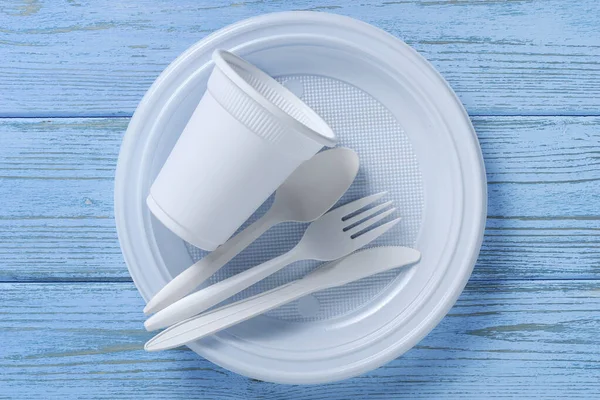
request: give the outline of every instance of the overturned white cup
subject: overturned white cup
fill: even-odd
[[[291,92],[264,72],[230,52],[218,50],[213,53],[214,68],[209,78],[206,91],[152,186],[147,201],[149,209],[164,225],[189,243],[206,250],[213,250],[228,239],[241,225],[278,187],[300,164],[313,156],[324,146],[335,146],[336,137],[327,123]]]

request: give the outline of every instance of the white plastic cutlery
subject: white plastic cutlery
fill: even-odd
[[[190,293],[270,228],[282,222],[311,222],[320,217],[335,204],[351,185],[358,171],[359,165],[358,157],[353,150],[346,148],[335,148],[318,154],[298,167],[276,191],[274,203],[265,215],[202,259],[178,275],[158,292],[148,303],[144,309],[145,315],[161,310]]]
[[[288,252],[264,263],[221,281],[188,296],[165,308],[148,319],[144,325],[149,331],[165,327],[200,313],[243,290],[294,262],[302,260],[332,261],[345,256],[364,246],[384,233],[397,223],[400,217],[376,227],[375,224],[392,213],[396,208],[388,209],[392,202],[383,203],[364,211],[360,211],[383,196],[385,192],[366,197],[337,208],[327,213],[310,225],[299,243]]]
[[[404,247],[380,247],[360,251],[344,258],[327,264],[310,273],[303,278],[271,290],[186,320],[167,329],[156,336],[146,343],[145,347],[146,351],[156,351],[174,348],[202,338],[264,313],[311,293],[351,282],[392,269],[413,264],[421,260],[419,251]]]

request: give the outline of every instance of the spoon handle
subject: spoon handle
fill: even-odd
[[[267,212],[266,214],[203,258],[179,274],[160,290],[148,303],[144,309],[146,315],[159,311],[181,299],[190,293],[264,233],[270,228],[280,222],[271,212]]]
[[[246,270],[189,295],[158,312],[145,321],[144,325],[146,330],[150,331],[166,327],[173,324],[194,316],[225,300],[247,288],[288,265],[303,258],[299,257],[301,253],[297,246],[291,250],[260,265]]]

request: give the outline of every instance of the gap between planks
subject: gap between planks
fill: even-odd
[[[133,114],[112,113],[104,113],[66,114],[57,114],[49,113],[45,114],[41,113],[32,114],[12,113],[4,113],[0,110],[0,119],[44,119],[48,118],[57,119],[73,119],[77,118],[86,119],[109,118],[121,118],[125,119],[132,118]],[[547,113],[543,112],[517,113],[505,112],[487,113],[468,112],[469,117],[579,117],[600,117],[600,112],[579,112],[567,113]]]
[[[30,279],[32,280],[22,279],[12,280],[8,279],[0,280],[0,284],[76,284],[80,283],[89,284],[110,284],[133,283],[132,279],[128,277],[106,277],[108,278],[83,279],[79,278],[69,279],[63,278],[55,279],[51,278],[47,279]],[[547,278],[549,277],[537,278],[534,277],[530,278],[507,278],[489,279],[473,278],[469,279],[468,284],[474,283],[479,284],[501,284],[508,283],[513,284],[535,282],[539,283],[550,282],[600,282],[600,278],[568,278]]]

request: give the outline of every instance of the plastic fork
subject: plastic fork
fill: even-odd
[[[378,226],[374,226],[380,221],[394,212],[396,208],[389,208],[393,202],[387,202],[369,209],[363,210],[383,196],[386,192],[382,192],[355,201],[328,212],[309,226],[300,242],[288,252],[264,263],[244,271],[185,297],[160,311],[148,319],[143,326],[150,331],[162,328],[194,316],[223,301],[292,263],[302,260],[332,261],[345,256],[366,245],[383,234],[397,223],[401,219],[398,218]]]

